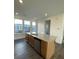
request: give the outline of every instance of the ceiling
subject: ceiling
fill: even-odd
[[[17,16],[22,17],[25,19],[30,19],[35,18],[36,19],[40,19],[40,20],[50,16],[53,16],[59,14],[64,13],[64,0],[23,0],[23,4],[21,4],[20,5],[19,0],[14,0],[14,16],[17,17]],[[45,13],[47,13],[47,16],[45,16]],[[18,13],[16,16],[16,11]]]

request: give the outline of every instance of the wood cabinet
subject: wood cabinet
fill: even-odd
[[[46,38],[44,39],[44,37],[42,36],[42,39],[38,38],[38,37],[35,37],[31,35],[28,35],[28,37],[25,38],[28,38],[28,40],[27,41],[29,42],[30,45],[32,46],[37,52],[40,53],[40,54],[44,59],[50,59],[54,55],[54,52],[55,52],[55,44],[54,44],[54,40],[51,40],[51,38],[47,41],[45,40]],[[43,39],[43,40],[42,40]]]
[[[32,36],[29,36],[29,43],[33,48],[34,46],[35,41],[34,38]]]
[[[41,54],[45,59],[46,56],[47,51],[46,53],[47,50],[47,43],[43,41],[41,41]]]
[[[44,42],[46,41],[41,41],[41,54],[45,59],[49,59],[54,55],[55,51],[55,46],[54,41]]]
[[[26,41],[30,40],[29,39],[29,35],[26,35],[25,38]]]
[[[54,41],[49,41],[47,44],[47,48],[46,55],[46,59],[51,59],[52,55],[53,56],[55,52],[55,46]]]

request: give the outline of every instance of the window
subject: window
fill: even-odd
[[[37,24],[34,20],[33,22],[25,20],[15,19],[14,26],[15,24],[15,33],[20,33],[24,32],[32,34],[36,34],[37,32]]]
[[[36,34],[37,30],[36,32],[37,29],[36,24],[36,22],[32,22],[32,34]]]
[[[31,24],[30,21],[28,21],[24,20],[24,32],[30,33],[30,28]]]
[[[15,28],[15,32],[17,33],[21,33],[23,30],[23,24],[22,20],[18,19],[15,19],[15,24],[14,22]]]

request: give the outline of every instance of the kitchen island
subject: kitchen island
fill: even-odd
[[[45,34],[36,35],[26,34],[26,37],[25,38],[30,45],[41,55],[44,59],[49,59],[54,55],[55,49],[55,44],[54,40],[55,42],[55,37],[53,36],[43,35]]]

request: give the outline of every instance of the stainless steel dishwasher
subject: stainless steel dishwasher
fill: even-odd
[[[33,38],[35,39],[35,43],[34,47],[37,52],[40,53],[41,53],[41,40],[37,39],[39,38]]]

